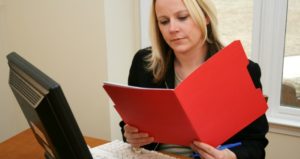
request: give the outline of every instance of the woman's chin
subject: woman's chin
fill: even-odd
[[[176,53],[184,53],[188,51],[189,49],[187,47],[181,46],[180,47],[176,46],[178,47],[173,47],[173,51]]]

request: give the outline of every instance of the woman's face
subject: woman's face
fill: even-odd
[[[156,0],[155,7],[156,16],[159,28],[161,33],[162,33],[163,37],[169,46],[173,49],[175,53],[185,53],[191,51],[196,51],[202,47],[203,43],[202,41],[203,37],[201,32],[197,24],[193,20],[184,4],[182,0]]]

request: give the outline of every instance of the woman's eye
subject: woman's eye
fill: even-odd
[[[182,21],[186,20],[188,17],[189,16],[181,16],[177,18],[181,21]]]
[[[168,24],[169,20],[160,20],[159,23],[163,25],[164,25]]]

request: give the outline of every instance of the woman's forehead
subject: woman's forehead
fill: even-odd
[[[174,14],[181,11],[185,11],[187,10],[182,0],[156,0],[155,7],[155,11],[157,15],[158,16],[162,14]]]

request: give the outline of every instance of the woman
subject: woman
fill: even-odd
[[[224,47],[220,41],[217,32],[217,21],[215,11],[212,3],[208,0],[153,0],[151,23],[150,22],[152,48],[142,49],[134,57],[130,71],[128,84],[134,86],[157,88],[174,88],[210,57]],[[200,141],[194,141],[189,148],[177,145],[173,145],[162,143],[153,143],[154,139],[145,132],[141,132],[136,128],[121,122],[122,131],[124,139],[134,147],[144,147],[148,149],[163,151],[189,156],[191,155],[193,151],[199,153],[202,158],[209,159],[260,159],[265,158],[265,148],[268,142],[265,136],[268,131],[268,123],[265,114],[228,140],[224,144],[241,141],[242,145],[234,148],[219,150],[207,144]],[[261,89],[260,76],[260,67],[255,63],[249,60],[248,70],[256,87]]]

